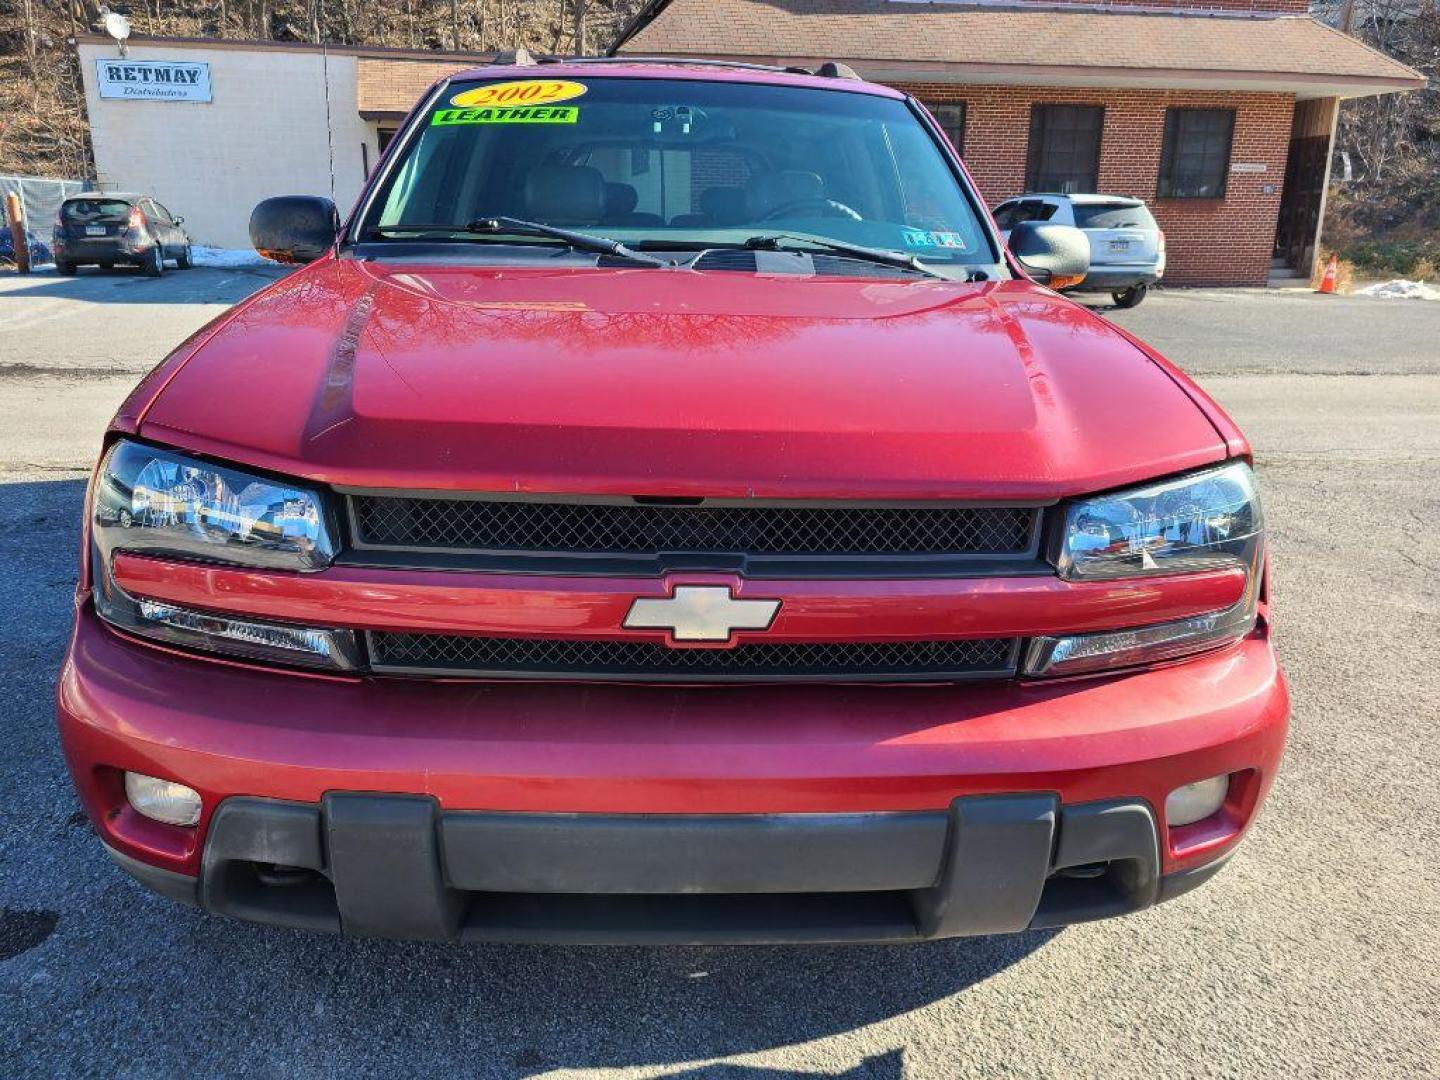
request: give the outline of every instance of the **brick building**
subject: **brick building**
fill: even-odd
[[[1308,277],[1316,257],[1334,126],[1340,99],[1414,89],[1425,85],[1420,74],[1307,16],[1307,0],[744,0],[650,0],[611,49],[616,55],[714,58],[811,67],[826,60],[842,61],[869,79],[906,89],[928,105],[956,143],[990,205],[1029,190],[1096,191],[1145,197],[1166,233],[1172,284],[1265,285],[1275,264]]]

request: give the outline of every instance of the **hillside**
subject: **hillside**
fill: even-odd
[[[1440,5],[1434,0],[1350,0],[1348,19],[1351,34],[1429,76],[1429,88],[1411,93],[1350,101],[1343,105],[1337,134],[1324,241],[1366,276],[1440,277]],[[1347,15],[1344,0],[1329,0],[1311,10],[1332,25],[1345,26]]]

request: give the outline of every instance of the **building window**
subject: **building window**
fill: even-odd
[[[966,104],[953,102],[937,103],[926,102],[924,103],[948,138],[958,154],[963,155],[966,118]]]
[[[1060,193],[1094,193],[1097,189],[1104,110],[1103,106],[1033,105],[1031,116],[1026,185],[1028,191]]]
[[[1160,174],[1157,195],[1166,198],[1224,198],[1230,161],[1235,115],[1234,109],[1212,109],[1172,108],[1167,110]]]

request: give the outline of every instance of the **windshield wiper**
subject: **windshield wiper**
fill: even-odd
[[[475,233],[508,233],[546,237],[562,240],[578,250],[621,257],[644,264],[659,266],[673,266],[673,263],[635,250],[612,238],[504,216],[498,216],[471,221],[466,227],[467,231]]]
[[[774,251],[795,250],[794,245],[809,245],[859,260],[911,270],[918,273],[944,280],[950,280],[937,270],[922,263],[917,256],[906,253],[823,239],[781,233],[752,236],[745,241],[745,247],[752,250],[769,250]]]
[[[637,251],[616,240],[607,237],[501,216],[478,219],[463,226],[436,224],[373,226],[370,232],[390,236],[411,233],[431,235],[443,234],[460,239],[468,239],[469,235],[484,236],[508,234],[556,239],[577,250],[623,258],[646,265],[669,267],[672,263]]]

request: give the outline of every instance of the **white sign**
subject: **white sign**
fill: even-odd
[[[207,102],[212,101],[212,96],[209,64],[204,62],[164,61],[133,61],[123,57],[96,60],[97,83],[101,99]]]
[[[1266,163],[1236,162],[1232,163],[1230,171],[1233,173],[1266,173],[1268,168]]]

